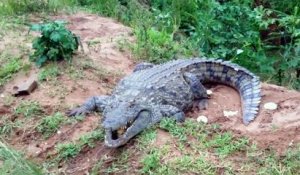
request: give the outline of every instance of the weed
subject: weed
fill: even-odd
[[[40,81],[48,81],[55,78],[60,75],[59,70],[56,64],[51,64],[41,69],[38,75],[39,82]]]
[[[157,133],[154,127],[150,127],[152,128],[149,128],[145,130],[141,133],[139,134],[138,138],[138,142],[139,146],[141,149],[144,148],[153,142],[156,137],[157,137]]]
[[[5,15],[3,16],[12,15],[17,15],[29,13],[40,12],[48,11],[51,12],[55,12],[59,9],[61,9],[65,8],[69,6],[72,6],[76,4],[76,0],[49,0],[45,1],[39,0],[30,0],[18,1],[2,0],[0,4],[0,15]]]
[[[239,140],[234,140],[234,138],[232,134],[228,132],[225,133],[214,135],[214,138],[206,143],[206,147],[212,147],[216,149],[216,151],[221,157],[226,156],[236,151],[245,150],[249,142],[248,139],[243,138],[237,139]]]
[[[81,149],[80,145],[73,143],[66,143],[62,144],[58,144],[56,147],[56,151],[57,149],[59,159],[66,159],[75,157],[79,153]]]
[[[1,141],[0,142],[0,158],[1,162],[0,169],[0,174],[16,174],[35,175],[41,175],[43,174],[41,169],[38,166],[23,158],[23,155],[22,155],[16,151],[10,148],[5,144]]]
[[[35,62],[38,67],[42,66],[48,61],[56,61],[62,59],[64,59],[70,62],[73,54],[78,48],[79,42],[79,38],[65,27],[66,22],[62,21],[54,21],[49,23],[41,24],[35,24],[31,26],[30,30],[35,31],[40,31],[42,36],[36,38],[33,42],[32,46],[35,50],[34,54],[30,56],[30,60]]]
[[[88,133],[85,135],[81,136],[79,140],[81,145],[86,145],[92,148],[95,146],[94,143],[94,142],[99,140],[102,141],[104,140],[105,133],[104,133],[103,129],[98,129],[96,130],[91,131],[93,132]]]
[[[153,170],[157,169],[160,165],[160,161],[161,157],[159,150],[155,149],[152,149],[146,156],[145,155],[141,161],[142,165],[143,163],[142,173],[144,173],[151,174]]]
[[[12,121],[10,116],[6,115],[0,117],[0,135],[9,135],[15,128],[19,128],[21,125],[21,123],[17,121]]]
[[[63,123],[64,119],[64,116],[60,113],[58,112],[53,115],[44,117],[39,124],[36,129],[39,132],[43,134],[43,136],[47,138],[57,131],[62,123]]]
[[[168,166],[171,170],[172,168],[174,172],[178,172],[175,174],[183,174],[186,172],[188,172],[194,174],[214,174],[216,173],[216,169],[215,166],[208,161],[203,158],[198,158],[194,156],[187,155],[183,155],[185,156],[175,158],[168,163]]]
[[[69,66],[68,67],[66,71],[71,78],[75,80],[82,79],[85,77],[85,73],[83,72],[83,68],[81,67],[71,65]]]
[[[36,101],[22,101],[15,109],[14,113],[18,115],[20,114],[27,118],[36,117],[42,114],[43,112],[42,108],[38,102]]]
[[[10,106],[14,103],[15,99],[15,97],[11,95],[7,94],[8,95],[4,95],[3,100],[3,104],[6,106]]]
[[[185,130],[185,128],[178,125],[174,119],[170,118],[163,118],[160,123],[160,128],[168,131],[172,135],[176,137],[181,141],[185,141],[187,140],[187,136]]]
[[[101,171],[102,172],[106,174],[109,173],[116,173],[116,174],[121,173],[123,173],[121,174],[126,173],[130,164],[129,163],[129,154],[130,154],[129,152],[125,150],[126,151],[121,152],[120,155],[117,156],[115,161],[106,169]]]
[[[7,63],[3,65],[1,69],[0,70],[0,86],[2,85],[10,79],[14,73],[18,72],[22,67],[22,64],[20,60],[16,58],[12,58],[10,59],[9,59]]]

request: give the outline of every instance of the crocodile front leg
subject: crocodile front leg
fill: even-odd
[[[69,116],[73,116],[84,115],[90,112],[98,110],[99,111],[103,111],[105,107],[109,104],[109,97],[111,96],[95,96],[91,97],[87,100],[86,100],[84,104],[77,108],[75,108],[66,112],[67,115]]]
[[[173,118],[178,122],[184,122],[185,120],[185,115],[183,111],[174,106],[170,105],[162,105],[157,109],[159,109],[163,117],[169,117]]]

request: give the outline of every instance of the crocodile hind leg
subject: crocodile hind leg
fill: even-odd
[[[140,63],[136,65],[133,71],[134,72],[146,69],[151,68],[155,65],[154,64],[145,62],[141,63]]]
[[[196,105],[200,110],[205,109],[208,107],[208,97],[206,88],[202,85],[202,84],[197,78],[194,74],[190,73],[184,73],[184,77],[187,83],[189,84],[192,91],[195,99]]]
[[[90,112],[98,110],[99,111],[103,111],[105,107],[109,104],[109,96],[94,96],[92,97],[91,97],[87,100],[86,100],[84,104],[79,107],[73,109],[66,112],[67,115],[69,116],[73,116],[84,115]]]

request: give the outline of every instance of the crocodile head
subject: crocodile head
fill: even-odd
[[[121,146],[128,142],[130,139],[142,131],[142,130],[151,125],[152,121],[152,115],[151,110],[136,104],[121,103],[117,106],[108,110],[105,114],[104,118],[105,118],[102,124],[105,130],[105,145],[109,147],[113,147],[113,148]]]

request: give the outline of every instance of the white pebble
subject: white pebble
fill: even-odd
[[[207,95],[211,95],[213,92],[211,90],[207,90]]]
[[[197,118],[197,122],[199,122],[200,124],[200,122],[204,123],[208,123],[208,118],[205,116],[200,116]]]
[[[3,94],[1,94],[0,97],[3,98],[6,96]]]
[[[57,132],[57,134],[61,134],[62,133],[59,129]]]
[[[273,102],[269,102],[264,104],[264,108],[270,110],[276,110],[278,106],[276,103]]]
[[[223,115],[226,117],[230,117],[235,116],[238,114],[238,111],[223,111]]]

